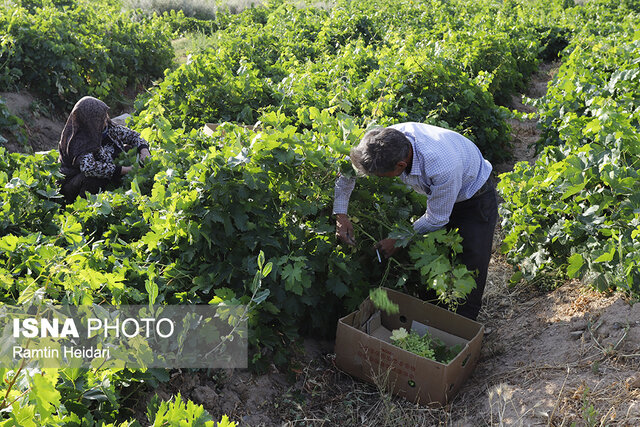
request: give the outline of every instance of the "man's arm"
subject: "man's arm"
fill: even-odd
[[[427,198],[427,205],[425,214],[415,221],[413,225],[414,230],[418,233],[425,233],[443,228],[449,221],[450,216],[462,185],[462,175],[459,169],[455,169],[449,173],[434,177],[434,182],[430,187],[431,193]]]
[[[353,227],[347,215],[349,200],[351,194],[355,186],[355,177],[347,177],[340,175],[336,181],[334,189],[334,198],[333,213],[336,217],[336,236],[342,241],[351,245],[355,245],[355,239]]]

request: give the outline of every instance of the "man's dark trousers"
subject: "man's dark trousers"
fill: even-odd
[[[468,296],[466,301],[457,308],[456,313],[475,320],[481,307],[482,299],[487,276],[489,262],[491,257],[493,237],[498,215],[497,208],[497,195],[491,177],[486,184],[470,199],[455,204],[446,227],[448,230],[457,228],[462,238],[463,251],[459,256],[459,260],[471,271],[477,270],[478,274],[475,278],[476,287]]]

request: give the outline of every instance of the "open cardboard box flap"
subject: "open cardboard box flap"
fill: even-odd
[[[451,346],[460,345],[465,346],[468,344],[469,340],[462,338],[433,327],[428,326],[414,320],[411,326],[411,330],[417,333],[418,335],[423,336],[427,333],[433,337],[438,338],[444,342],[447,346]]]

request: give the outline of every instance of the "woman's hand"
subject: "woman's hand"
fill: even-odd
[[[146,148],[144,148],[140,150],[139,155],[139,160],[142,162],[144,162],[146,158],[150,156],[150,151]]]
[[[131,166],[122,166],[121,171],[121,175],[126,175],[127,173],[132,171],[133,167]]]

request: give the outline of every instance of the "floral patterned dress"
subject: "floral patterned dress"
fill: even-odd
[[[121,174],[122,166],[117,166],[114,161],[121,152],[126,151],[135,147],[139,151],[145,148],[149,149],[149,144],[136,132],[123,126],[110,122],[103,133],[102,145],[100,149],[94,152],[85,154],[78,157],[78,163],[80,170],[87,177],[92,178],[117,179]]]

